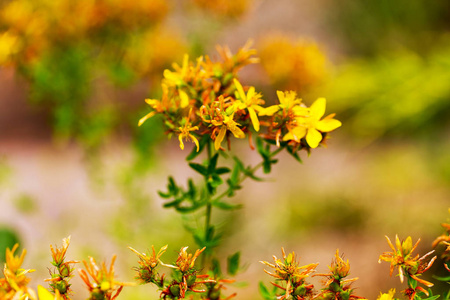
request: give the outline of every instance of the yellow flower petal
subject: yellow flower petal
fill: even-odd
[[[280,104],[284,104],[285,100],[285,96],[284,92],[280,91],[278,91],[276,92],[279,100]]]
[[[341,126],[342,124],[341,122],[335,119],[326,119],[319,121],[316,126],[317,129],[322,132],[329,132]]]
[[[292,131],[293,133],[297,138],[298,140],[302,139],[307,133],[307,129],[305,127],[301,126],[299,126],[295,127]]]
[[[199,150],[199,142],[198,140],[195,136],[191,135],[190,136],[191,138],[195,144],[197,148],[197,153]]]
[[[258,132],[260,128],[260,123],[257,116],[255,111],[252,107],[248,107],[248,110],[254,129]]]
[[[179,138],[180,146],[181,150],[184,150],[184,144],[182,139],[183,135],[181,134],[180,133]]]
[[[296,138],[290,130],[289,132],[284,135],[282,140],[285,141],[294,140],[298,142],[298,140],[296,140]]]
[[[54,300],[55,298],[51,292],[50,292],[42,286],[40,285],[38,285],[38,292],[39,300]]]
[[[234,137],[239,138],[245,138],[245,133],[237,126],[235,122],[231,123],[233,124],[227,124],[227,128],[233,133]]]
[[[140,126],[148,119],[155,115],[156,113],[157,112],[153,111],[149,113],[145,116],[139,120],[138,125],[139,126]]]
[[[189,104],[189,98],[187,94],[182,90],[179,90],[180,100],[181,98],[180,107],[183,108],[184,108],[188,106]]]
[[[260,116],[271,116],[275,114],[280,108],[280,106],[278,105],[272,105],[274,106],[267,107],[260,110],[259,113]]]
[[[233,81],[235,85],[235,86],[240,97],[243,102],[246,102],[247,98],[244,91],[242,86],[240,82],[239,82],[235,77]]]
[[[226,126],[222,126],[220,130],[218,135],[216,136],[214,144],[215,145],[215,149],[218,150],[220,147],[221,143],[223,140],[225,136],[226,130],[227,130]]]
[[[310,110],[311,117],[316,119],[318,120],[324,115],[326,107],[326,99],[324,98],[319,98],[311,105]]]
[[[307,133],[306,136],[306,140],[308,144],[311,148],[315,148],[318,146],[322,139],[322,136],[320,132],[313,128],[309,128]]]

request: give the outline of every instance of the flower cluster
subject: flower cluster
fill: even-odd
[[[294,252],[286,255],[284,248],[281,248],[283,259],[279,259],[273,255],[274,263],[270,263],[265,261],[260,262],[274,269],[275,270],[271,272],[264,270],[266,273],[276,278],[276,282],[271,282],[274,286],[283,290],[282,294],[276,298],[281,300],[286,299],[290,299],[290,295],[295,299],[305,299],[311,297],[313,294],[314,285],[306,283],[306,280],[315,270],[319,263],[315,263],[301,266],[297,260]]]
[[[56,268],[57,272],[50,272],[51,278],[45,280],[50,282],[50,286],[53,292],[59,294],[63,300],[70,300],[69,296],[71,292],[69,281],[73,276],[73,269],[72,265],[79,262],[77,261],[65,261],[65,257],[68,247],[70,243],[70,236],[63,240],[63,247],[54,249],[50,244],[50,247],[53,259],[52,263]]]
[[[132,285],[131,283],[127,283],[119,282],[115,280],[114,267],[114,263],[117,256],[113,256],[110,267],[108,269],[104,263],[99,267],[93,257],[89,257],[89,263],[83,261],[86,270],[79,269],[79,275],[86,285],[90,293],[89,300],[114,300],[119,295],[125,285]],[[89,275],[92,279],[92,282],[89,277]]]
[[[139,267],[134,268],[137,272],[136,279],[143,284],[148,283],[154,283],[161,291],[160,298],[167,299],[182,299],[190,295],[196,294],[200,295],[201,299],[215,300],[228,299],[235,295],[232,295],[226,298],[222,298],[221,291],[224,283],[229,283],[233,281],[222,279],[211,279],[209,274],[200,274],[198,269],[195,264],[198,257],[206,248],[198,249],[192,254],[187,251],[188,247],[183,247],[178,254],[177,259],[173,265],[163,263],[160,258],[167,248],[167,244],[156,253],[152,245],[152,255],[141,253],[130,247],[129,248],[139,256]],[[170,268],[173,270],[171,278],[166,280],[165,274],[160,275],[158,268],[156,268],[160,265]]]
[[[383,261],[390,262],[390,275],[392,276],[394,269],[398,268],[400,280],[403,283],[405,277],[407,278],[408,288],[402,292],[410,299],[414,299],[418,292],[428,295],[428,291],[422,287],[417,285],[418,282],[428,287],[432,287],[434,284],[419,277],[430,268],[436,258],[436,255],[426,263],[425,258],[434,252],[434,250],[429,252],[421,257],[419,255],[413,256],[412,252],[416,249],[420,241],[420,238],[413,246],[411,237],[407,237],[407,240],[401,241],[396,234],[395,244],[395,248],[390,239],[386,236],[387,241],[393,252],[385,252],[379,256],[379,262]]]
[[[41,56],[50,48],[58,44],[77,42],[88,39],[92,40],[97,39],[101,43],[105,41],[105,35],[114,32],[119,32],[124,29],[133,30],[137,28],[147,27],[159,22],[165,17],[168,11],[168,1],[161,0],[147,1],[143,0],[133,1],[108,0],[92,1],[76,1],[60,0],[50,1],[38,0],[34,1],[26,0],[13,0],[3,6],[0,12],[0,26],[8,29],[0,34],[0,64],[8,62],[13,64],[17,63],[32,62]]]
[[[277,92],[279,104],[264,107],[265,102],[262,95],[253,87],[244,87],[237,77],[237,72],[244,66],[258,61],[254,56],[256,51],[250,48],[249,42],[233,56],[228,48],[217,47],[222,60],[218,62],[212,62],[209,57],[199,57],[195,62],[190,62],[187,54],[184,58],[182,65],[174,64],[172,70],[165,70],[162,82],[162,99],[146,99],[146,103],[151,106],[152,111],[139,120],[139,125],[143,124],[147,119],[157,114],[163,115],[168,134],[177,134],[180,141],[180,148],[184,149],[184,140],[193,141],[199,151],[199,141],[206,137],[213,141],[216,150],[222,149],[222,143],[225,139],[230,147],[230,136],[242,139],[246,137],[251,138],[252,131],[258,132],[268,143],[275,143],[279,146],[285,147],[292,153],[298,150],[316,148],[319,144],[324,142],[326,134],[341,126],[341,122],[333,118],[333,114],[324,118],[326,103],[325,98],[320,98],[308,108],[294,91]],[[262,133],[261,127],[265,127],[266,131]]]
[[[338,255],[340,251],[336,250],[335,259],[329,267],[331,273],[327,274],[316,274],[313,276],[324,276],[328,279],[324,287],[321,291],[315,298],[320,299],[352,300],[359,299],[364,299],[363,297],[357,296],[353,294],[354,290],[351,288],[351,284],[359,278],[343,279],[349,275],[350,267],[349,261],[344,261],[342,257]]]
[[[36,270],[31,269],[22,269],[21,267],[26,254],[26,249],[23,250],[20,256],[14,254],[17,249],[18,249],[19,245],[15,244],[12,249],[6,248],[6,260],[3,271],[4,277],[0,279],[0,299],[12,300],[15,299],[36,299],[35,292],[26,285],[30,282],[30,278],[25,275]]]

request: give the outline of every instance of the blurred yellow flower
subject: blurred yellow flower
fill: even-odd
[[[217,0],[213,1],[207,0],[192,0],[195,4],[204,9],[222,16],[229,17],[236,17],[240,16],[246,12],[251,5],[251,0]]]
[[[264,37],[259,43],[258,49],[261,59],[261,63],[275,89],[286,90],[296,90],[301,94],[322,82],[326,75],[326,71],[327,59],[323,52],[317,44],[313,42],[301,39],[295,40],[283,34],[274,34]]]
[[[392,300],[394,299],[395,289],[390,289],[388,293],[380,293],[380,294],[377,299],[378,300]]]

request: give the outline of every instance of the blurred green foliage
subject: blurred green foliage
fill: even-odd
[[[336,33],[343,42],[344,47],[347,52],[354,55],[376,56],[380,53],[397,48],[406,48],[418,51],[433,49],[436,33],[450,30],[450,2],[443,0],[434,1],[420,0],[411,1],[407,0],[367,0],[363,1],[343,0],[336,2],[331,2],[327,13],[331,31]]]
[[[321,87],[317,93],[328,95],[332,98],[330,105],[346,122],[344,128],[353,139],[361,139],[370,141],[386,135],[395,136],[403,136],[415,139],[420,136],[431,137],[430,142],[440,135],[444,134],[449,124],[450,110],[450,43],[450,36],[441,39],[427,55],[420,55],[411,51],[401,51],[389,54],[380,54],[377,58],[362,60],[351,60],[339,67],[336,76]]]
[[[38,207],[36,203],[36,199],[32,196],[28,194],[24,193],[23,193],[19,195],[14,199],[14,204],[17,210],[22,213],[27,214],[33,213],[37,211]]]
[[[19,237],[16,232],[8,227],[4,226],[0,226],[0,263],[3,267],[3,263],[5,262],[5,258],[6,248],[12,249],[12,248],[16,243],[20,243],[20,241]]]

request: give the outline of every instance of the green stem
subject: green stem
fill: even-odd
[[[205,242],[209,242],[209,236],[208,232],[211,225],[212,205],[212,198],[208,188],[208,181],[207,183],[208,178],[205,177],[206,202],[205,221],[204,236]],[[210,164],[213,152],[212,148],[212,144],[209,140],[206,146],[207,150],[208,167]],[[207,261],[206,259],[211,255],[209,251],[207,251],[202,257],[202,267],[204,268]]]
[[[227,196],[230,191],[230,188],[219,195],[215,198],[214,198],[212,202],[218,201],[219,200],[226,196]],[[249,173],[253,174],[255,172],[260,168],[263,166],[263,162],[260,162],[252,168],[251,168]],[[284,148],[279,147],[281,148],[277,148],[275,151],[271,153],[271,157],[274,157],[284,149]],[[245,179],[249,177],[247,174],[243,174],[242,179],[241,177],[238,183],[241,184]]]

